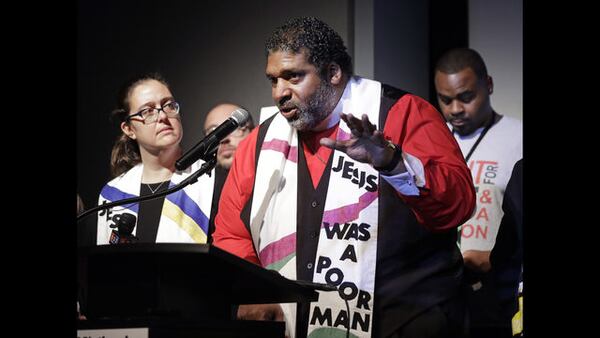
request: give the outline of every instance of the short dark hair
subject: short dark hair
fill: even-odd
[[[347,52],[346,48],[342,39],[333,29],[324,22],[314,17],[302,17],[292,19],[288,21],[283,25],[277,28],[267,40],[265,45],[267,58],[270,53],[278,51],[297,53],[301,52],[302,48],[306,48],[308,52],[308,61],[318,69],[323,77],[327,74],[326,66],[331,62],[337,63],[341,68],[342,72],[348,76],[352,76],[352,61],[350,56]]]
[[[479,53],[472,49],[466,48],[454,48],[444,53],[439,59],[436,64],[435,70],[448,74],[452,74],[457,73],[467,68],[471,68],[480,80],[484,80],[487,78],[488,74],[486,66],[482,58]]]

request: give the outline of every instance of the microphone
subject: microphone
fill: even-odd
[[[217,150],[219,143],[238,127],[244,125],[248,120],[249,114],[246,110],[239,108],[234,111],[228,119],[211,132],[174,163],[177,170],[183,170],[189,167],[193,163],[200,159],[206,160],[207,156],[212,154]]]
[[[132,234],[134,228],[136,223],[136,216],[132,214],[126,213],[122,213],[124,214],[119,214],[112,217],[114,224],[110,225],[110,228],[117,228],[117,230],[112,230],[112,232],[109,241],[110,244],[118,244],[138,242],[138,238]]]

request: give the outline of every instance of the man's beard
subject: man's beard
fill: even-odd
[[[299,131],[307,131],[311,130],[328,117],[337,103],[335,100],[335,88],[325,81],[322,81],[320,85],[312,96],[308,100],[305,104],[301,103],[295,104],[297,111],[296,117],[287,121],[291,126]]]

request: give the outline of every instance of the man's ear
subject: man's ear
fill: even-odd
[[[123,133],[127,135],[129,137],[134,140],[136,139],[136,135],[135,133],[129,124],[125,122],[122,122],[120,126]]]
[[[331,84],[335,86],[340,84],[341,82],[342,84],[343,73],[340,66],[337,63],[333,62],[328,65],[327,72],[330,83]]]
[[[486,83],[488,91],[488,95],[491,95],[493,93],[493,89],[494,85],[493,86],[493,81],[492,77],[488,75]]]

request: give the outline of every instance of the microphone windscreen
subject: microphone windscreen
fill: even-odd
[[[231,117],[233,119],[238,123],[238,126],[242,126],[246,124],[249,118],[249,114],[246,110],[242,108],[238,108],[232,112]]]

